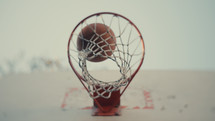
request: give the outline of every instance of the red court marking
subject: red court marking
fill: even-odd
[[[145,109],[154,109],[154,106],[153,101],[151,97],[151,93],[149,91],[143,90],[143,94],[145,99],[145,107],[142,108]]]
[[[78,90],[78,88],[70,88],[68,92],[66,92],[62,103],[61,106],[61,108],[65,108],[67,105],[66,101],[68,98],[70,93],[71,95],[73,92]]]
[[[139,106],[135,106],[135,107],[132,108],[134,109],[140,109],[140,107]]]
[[[61,104],[61,108],[65,108],[67,104],[66,105],[66,100],[69,94],[67,93],[69,92],[66,92],[63,100],[63,103]]]
[[[127,106],[121,106],[122,109],[154,109],[154,106],[150,91],[148,91],[144,89],[143,90],[143,95],[145,104],[144,107],[137,106],[130,108]],[[65,107],[69,104],[67,104],[67,99],[70,97],[68,96],[72,96],[73,92],[76,91],[81,90],[85,90],[85,88],[79,88],[81,89],[77,88],[71,88],[66,92],[65,93],[64,98],[62,104],[61,103],[61,108],[67,108]],[[92,106],[87,106],[85,107],[79,109],[85,110],[92,109]]]
[[[128,107],[129,106],[120,106],[121,109],[124,109]]]
[[[93,109],[92,108],[92,106],[87,106],[89,107],[80,108],[83,110]]]
[[[92,106],[89,106],[81,108],[83,110],[93,109],[92,108]],[[127,106],[120,106],[121,109],[123,109],[127,108]]]

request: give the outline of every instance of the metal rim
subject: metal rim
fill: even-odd
[[[67,54],[69,63],[71,67],[76,75],[80,80],[84,80],[84,79],[77,71],[73,65],[73,64],[70,57],[70,46],[71,38],[72,38],[74,33],[78,26],[84,22],[86,20],[92,17],[97,16],[104,14],[108,14],[121,17],[122,18],[128,21],[137,31],[141,40],[143,52],[143,55],[138,67],[134,72],[129,79],[129,83],[130,82],[139,70],[143,62],[145,54],[145,46],[143,38],[141,33],[135,24],[129,19],[119,14],[111,12],[98,12],[100,13],[96,13],[88,16],[82,20],[76,25],[71,34],[69,38],[68,44],[67,47]]]

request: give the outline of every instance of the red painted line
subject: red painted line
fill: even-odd
[[[154,109],[154,106],[150,91],[144,90],[143,89],[143,94],[145,105],[143,107],[139,106],[136,106],[132,108],[128,108],[130,107],[123,105],[124,106],[120,106],[122,110],[123,109],[136,109],[134,110],[139,109]],[[68,106],[68,98],[76,91],[82,90],[85,88],[71,88],[66,92],[65,93],[64,98],[62,104],[61,103],[61,108],[66,108],[64,107]],[[92,108],[91,106],[87,106],[79,109],[86,110],[92,109]],[[71,106],[70,108],[72,108]]]
[[[135,107],[132,108],[134,109],[140,109],[140,107],[139,106],[135,106]]]
[[[90,106],[81,108],[83,110],[93,109],[92,108],[92,106]]]
[[[61,106],[61,108],[65,108],[67,105],[66,101],[69,96],[69,94],[72,94],[73,92],[78,90],[78,88],[70,88],[69,91],[66,92],[62,103]]]
[[[127,106],[120,106],[121,109],[123,109],[127,108]]]
[[[69,94],[67,93],[69,92],[66,92],[64,97],[63,102],[61,106],[61,108],[65,108],[67,104],[66,105],[66,100]]]
[[[151,93],[149,91],[143,90],[143,93],[145,101],[145,107],[144,105],[143,109],[154,109],[154,106],[153,101],[151,97]]]

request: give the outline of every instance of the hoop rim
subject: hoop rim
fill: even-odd
[[[131,82],[131,81],[134,77],[141,67],[144,59],[145,53],[145,47],[144,40],[141,33],[135,24],[129,19],[125,17],[124,16],[117,13],[111,12],[97,12],[99,13],[95,13],[88,16],[81,20],[75,27],[70,35],[67,47],[67,54],[69,63],[74,72],[79,79],[86,89],[87,89],[84,84],[81,80],[85,80],[76,70],[72,63],[70,56],[70,46],[71,40],[75,31],[78,27],[81,24],[86,20],[89,18],[94,17],[92,16],[97,16],[105,14],[108,14],[121,17],[129,22],[137,31],[141,40],[142,46],[143,46],[142,50],[143,48],[143,53],[142,58],[137,69],[135,71],[131,76],[132,77],[128,78],[129,83]],[[124,88],[126,89],[129,84],[128,85]],[[123,90],[122,94],[124,92]]]

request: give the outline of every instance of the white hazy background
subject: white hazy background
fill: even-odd
[[[78,1],[70,0],[0,0],[0,70],[2,73],[11,72],[17,72],[22,71],[27,72],[31,69],[27,68],[30,64],[34,68],[31,64],[35,59],[41,57],[56,60],[63,64],[65,68],[70,68],[67,59],[67,44],[70,34],[77,23],[85,17],[94,13],[106,11],[119,13],[131,19],[137,26],[143,35],[146,47],[146,54],[142,69],[175,70],[215,70],[215,13],[215,0],[129,0],[76,0]]]

